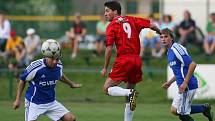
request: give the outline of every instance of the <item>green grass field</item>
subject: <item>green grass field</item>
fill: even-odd
[[[68,103],[63,103],[67,108],[75,114],[78,120],[79,121],[123,121],[124,105],[121,103],[72,103],[66,102]],[[155,103],[151,104],[147,104],[141,103],[143,104],[138,104],[138,106],[135,112],[133,121],[178,121],[177,117],[170,114],[169,110],[170,104],[166,103],[162,104]],[[22,107],[17,110],[13,110],[11,107],[12,107],[12,102],[6,101],[8,102],[0,102],[1,107],[0,110],[1,117],[1,121],[23,121],[24,119],[24,108],[22,103]],[[192,116],[195,118],[195,121],[207,121],[205,117],[201,114],[196,114]],[[38,121],[51,121],[45,116],[41,116]],[[215,111],[214,108],[213,111]]]
[[[96,57],[92,57],[92,52],[84,50],[80,51],[77,59],[73,61],[69,58],[69,50],[63,50],[63,56],[62,61],[64,64],[65,69],[64,71],[68,77],[75,81],[75,82],[82,83],[83,87],[79,89],[71,89],[67,86],[58,81],[56,89],[57,100],[63,103],[71,111],[76,115],[79,121],[123,121],[124,103],[124,98],[106,96],[102,91],[102,87],[105,79],[100,76],[100,71],[102,67],[104,59],[104,56],[95,58]],[[144,81],[137,85],[137,89],[140,93],[138,100],[138,106],[134,116],[134,121],[178,121],[178,118],[169,113],[169,109],[171,104],[171,100],[166,99],[166,91],[160,88],[161,84],[166,80],[166,59],[165,57],[161,59],[151,59],[150,62],[143,60],[143,73]],[[9,88],[10,86],[8,73],[4,71],[0,70],[0,77],[1,75],[0,84],[0,111],[1,117],[0,121],[24,121],[24,111],[23,102],[21,108],[16,111],[12,110],[12,102],[15,97],[16,89],[18,82],[18,80],[14,78],[12,82],[12,97],[9,96]],[[209,59],[204,57],[204,55],[197,55],[192,59],[198,63],[214,63],[215,56]],[[196,121],[208,121],[201,115],[194,115]],[[212,103],[214,111],[215,100],[199,100],[201,101],[194,101],[198,103],[208,102]],[[49,121],[49,119],[43,116],[38,121]],[[111,64],[114,60],[112,57]],[[124,83],[119,86],[124,86]]]

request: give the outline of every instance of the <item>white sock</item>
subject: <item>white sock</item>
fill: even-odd
[[[112,87],[109,87],[108,90],[108,94],[111,96],[129,96],[130,92],[131,94],[130,89],[126,89],[116,86]]]
[[[125,108],[124,117],[124,121],[132,121],[133,117],[134,111],[131,111],[130,108],[130,104],[128,103],[126,103]]]

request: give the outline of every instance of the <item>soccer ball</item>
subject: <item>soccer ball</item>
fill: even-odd
[[[61,50],[60,45],[56,40],[52,39],[47,39],[49,40],[44,41],[41,48],[41,51],[44,56],[50,58],[59,58],[61,55]]]

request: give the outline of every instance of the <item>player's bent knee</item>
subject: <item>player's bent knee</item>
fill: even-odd
[[[172,114],[177,116],[178,114],[177,113],[177,109],[173,107],[171,107],[171,110],[170,110]]]
[[[68,113],[64,115],[62,119],[64,121],[76,121],[76,117],[72,114],[70,113]]]
[[[104,86],[103,87],[103,92],[108,95],[108,87]]]

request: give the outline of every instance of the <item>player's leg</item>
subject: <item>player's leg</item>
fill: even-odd
[[[194,121],[194,120],[191,116],[187,115],[182,115],[177,113],[177,109],[176,108],[172,106],[171,109],[171,113],[176,116],[178,116],[181,121]]]
[[[49,107],[47,112],[43,113],[46,115],[51,119],[55,121],[59,120],[68,121],[76,121],[76,116],[75,118],[74,114],[70,113],[62,104],[56,101],[54,102],[50,105],[47,107]]]
[[[171,111],[172,114],[176,116],[178,116],[177,109],[178,108],[176,108],[173,106],[172,106],[170,111]]]
[[[179,115],[179,119],[182,121],[194,121],[194,119],[189,115]]]
[[[210,49],[209,42],[210,44],[209,40],[209,36],[206,36],[203,43],[203,47],[205,52],[205,54],[208,54],[206,55],[210,54]]]
[[[39,105],[32,103],[25,99],[25,121],[36,121],[37,119],[40,115],[45,113],[46,109],[45,107],[41,107],[41,105]]]
[[[104,47],[105,43],[104,45],[105,40],[104,36],[103,38],[100,42],[99,51],[99,55],[101,55],[103,51]]]
[[[137,93],[136,92],[134,89],[135,89],[136,84],[133,84],[127,83],[126,86],[127,89],[133,89],[132,91],[135,91],[133,94],[132,92],[132,96],[130,93],[130,96],[125,97],[125,103],[126,101],[125,106],[124,117],[124,121],[132,121],[134,112],[134,106],[132,105],[132,108],[133,110],[131,110],[131,104],[132,104],[134,103],[132,103],[129,101],[135,102],[135,108],[136,106],[136,99]],[[131,98],[135,100],[133,100],[129,99],[132,97],[134,98]]]
[[[70,38],[71,46],[71,53],[70,58],[73,59],[75,55],[73,54],[74,52],[75,40],[75,38]]]
[[[203,105],[204,107],[204,111],[202,112],[204,116],[208,118],[208,121],[213,121],[213,112],[211,110],[211,105],[207,103]]]
[[[96,50],[96,54],[99,55],[99,53],[100,47],[99,49],[100,45],[99,47],[100,43],[100,37],[97,38],[99,39],[97,39],[95,44]]]
[[[105,83],[103,87],[103,91],[107,94],[111,96],[129,96],[130,93],[131,95],[130,89],[125,89],[121,87],[117,86],[118,85],[123,81],[127,82],[128,78],[129,71],[131,66],[130,65],[132,64],[129,64],[129,58],[127,56],[123,56],[123,57],[116,58],[115,62],[112,68],[112,71],[109,73],[109,77],[107,78]]]
[[[136,106],[136,101],[138,94],[138,92],[134,89],[137,83],[139,83],[142,79],[142,62],[140,56],[133,56],[131,60],[130,65],[132,65],[132,68],[131,66],[130,71],[128,77],[127,85],[126,85],[127,87],[126,88],[132,89],[131,91],[133,92],[129,95],[128,99],[129,98],[130,110],[133,111],[135,110]]]
[[[194,104],[196,105],[192,104],[191,107],[190,115],[191,114],[203,113],[204,116],[208,118],[209,121],[213,121],[213,114],[211,110],[211,105],[207,103],[205,104]],[[188,94],[193,95],[195,94],[195,91],[189,91],[190,93]],[[192,99],[188,99],[192,102],[193,97],[190,98]]]
[[[78,48],[80,39],[81,39],[80,35],[76,35],[74,41],[74,45],[72,55],[72,59],[75,59],[77,55]]]
[[[108,95],[113,96],[129,96],[130,93],[131,95],[130,89],[125,89],[121,87],[117,86],[121,81],[113,81],[109,76],[106,80],[106,81],[103,87],[103,91]]]
[[[70,113],[66,113],[61,119],[61,120],[66,121],[76,121],[76,116],[75,118],[74,114]]]
[[[194,121],[193,118],[188,115],[182,115],[177,113],[177,107],[176,109],[173,105],[171,108],[171,113],[176,116],[178,116],[181,121]]]
[[[174,115],[178,115],[180,120],[183,121],[194,121],[192,117],[190,115],[191,110],[191,106],[192,100],[194,96],[196,90],[190,90],[188,91],[187,91],[181,94],[177,93],[174,98],[172,105],[171,111]]]
[[[210,50],[211,54],[212,54],[215,48],[215,36],[214,36],[212,41]]]

